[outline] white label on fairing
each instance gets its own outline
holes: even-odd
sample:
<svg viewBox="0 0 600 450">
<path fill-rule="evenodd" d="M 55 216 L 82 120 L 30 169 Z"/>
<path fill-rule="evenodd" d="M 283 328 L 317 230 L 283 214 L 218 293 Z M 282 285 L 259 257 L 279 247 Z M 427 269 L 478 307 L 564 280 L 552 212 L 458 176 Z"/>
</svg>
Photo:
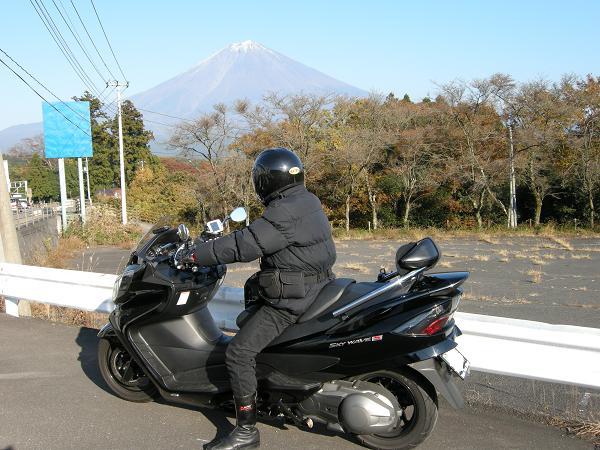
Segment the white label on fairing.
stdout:
<svg viewBox="0 0 600 450">
<path fill-rule="evenodd" d="M 187 303 L 190 293 L 190 291 L 184 291 L 183 293 L 182 291 L 177 302 L 177 305 L 183 305 Z"/>
</svg>

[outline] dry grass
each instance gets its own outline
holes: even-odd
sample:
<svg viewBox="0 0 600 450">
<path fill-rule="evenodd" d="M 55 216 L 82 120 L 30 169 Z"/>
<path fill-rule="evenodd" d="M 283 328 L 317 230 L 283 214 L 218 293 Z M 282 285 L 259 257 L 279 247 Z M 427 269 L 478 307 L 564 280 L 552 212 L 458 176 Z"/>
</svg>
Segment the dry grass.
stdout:
<svg viewBox="0 0 600 450">
<path fill-rule="evenodd" d="M 541 282 L 543 273 L 539 270 L 534 269 L 527 271 L 527 275 L 529 275 L 530 279 L 529 281 L 532 283 L 537 284 Z"/>
<path fill-rule="evenodd" d="M 452 267 L 452 263 L 447 261 L 443 261 L 437 264 L 439 265 L 436 266 L 443 268 L 448 268 Z"/>
<path fill-rule="evenodd" d="M 337 268 L 350 270 L 363 273 L 367 273 L 370 272 L 369 268 L 364 265 L 356 263 L 346 263 L 338 266 L 339 267 Z"/>
<path fill-rule="evenodd" d="M 542 258 L 552 260 L 556 259 L 556 256 L 552 254 L 546 253 L 541 255 Z"/>
<path fill-rule="evenodd" d="M 534 237 L 539 237 L 562 241 L 564 237 L 600 237 L 599 233 L 583 228 L 576 229 L 564 227 L 558 228 L 554 225 L 548 224 L 534 228 L 523 225 L 515 230 L 506 228 L 502 226 L 487 228 L 482 232 L 475 229 L 415 228 L 387 228 L 375 230 L 370 232 L 365 229 L 352 229 L 348 232 L 342 228 L 334 228 L 333 233 L 336 240 L 417 240 L 429 236 L 439 241 L 446 240 L 450 238 L 472 238 L 479 239 L 483 236 L 483 242 L 497 243 L 495 238 Z M 510 245 L 510 241 L 505 244 Z"/>
<path fill-rule="evenodd" d="M 32 317 L 63 323 L 80 327 L 87 327 L 97 329 L 102 327 L 108 321 L 108 314 L 84 311 L 76 309 L 55 306 L 37 303 L 31 303 L 31 311 Z"/>
<path fill-rule="evenodd" d="M 525 259 L 529 256 L 528 255 L 522 252 L 516 252 L 512 255 L 516 258 L 519 259 Z"/>
<path fill-rule="evenodd" d="M 590 255 L 588 254 L 573 254 L 572 256 L 571 254 L 571 259 L 579 260 L 582 259 L 592 259 Z"/>
<path fill-rule="evenodd" d="M 540 258 L 536 256 L 537 257 L 532 257 L 530 260 L 531 263 L 535 265 L 541 266 L 546 264 L 546 262 L 541 259 Z"/>
<path fill-rule="evenodd" d="M 492 245 L 496 245 L 500 243 L 499 241 L 493 238 L 486 234 L 484 234 L 479 237 L 479 241 L 487 243 Z"/>
<path fill-rule="evenodd" d="M 99 205 L 91 207 L 88 214 L 88 219 L 85 225 L 78 223 L 71 224 L 65 233 L 65 237 L 77 237 L 89 245 L 113 245 L 128 249 L 137 243 L 142 234 L 142 230 L 137 226 L 133 224 L 122 225 L 120 221 L 120 212 L 105 205 Z"/>
<path fill-rule="evenodd" d="M 551 243 L 546 242 L 541 244 L 541 248 L 544 249 L 561 249 L 562 247 L 552 243 Z"/>
<path fill-rule="evenodd" d="M 565 239 L 559 237 L 553 236 L 548 236 L 549 239 L 557 244 L 566 250 L 573 251 L 574 249 L 572 245 Z"/>
<path fill-rule="evenodd" d="M 478 261 L 489 261 L 489 259 L 490 259 L 488 255 L 475 255 L 471 258 Z"/>
<path fill-rule="evenodd" d="M 524 298 L 517 297 L 515 298 L 502 297 L 500 298 L 490 296 L 482 295 L 475 295 L 471 292 L 463 294 L 463 300 L 475 301 L 479 301 L 495 303 L 506 304 L 531 304 L 532 302 Z"/>
<path fill-rule="evenodd" d="M 505 257 L 498 259 L 498 262 L 507 263 L 509 262 L 509 258 Z"/>
<path fill-rule="evenodd" d="M 49 249 L 47 254 L 43 256 L 37 255 L 33 263 L 36 265 L 47 267 L 63 269 L 68 268 L 68 263 L 75 255 L 79 251 L 86 248 L 86 243 L 76 236 L 70 236 L 59 239 L 57 247 L 53 249 Z"/>
<path fill-rule="evenodd" d="M 594 252 L 600 252 L 600 247 L 595 247 L 597 248 L 591 247 L 582 247 L 575 250 L 579 251 Z"/>
<path fill-rule="evenodd" d="M 502 250 L 498 250 L 497 252 L 499 256 L 507 257 L 509 254 L 509 252 L 507 250 L 503 249 Z"/>
<path fill-rule="evenodd" d="M 551 425 L 563 429 L 568 434 L 576 436 L 580 438 L 588 440 L 595 444 L 595 448 L 600 447 L 600 420 L 569 420 L 561 418 L 551 418 L 549 421 Z"/>
</svg>

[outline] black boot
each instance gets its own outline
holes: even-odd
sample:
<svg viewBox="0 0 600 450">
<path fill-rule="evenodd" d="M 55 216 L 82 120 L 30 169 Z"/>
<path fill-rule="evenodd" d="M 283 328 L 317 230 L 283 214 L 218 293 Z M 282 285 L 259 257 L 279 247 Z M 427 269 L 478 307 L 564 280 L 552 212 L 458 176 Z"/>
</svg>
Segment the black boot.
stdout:
<svg viewBox="0 0 600 450">
<path fill-rule="evenodd" d="M 256 393 L 242 398 L 235 398 L 236 418 L 236 427 L 229 435 L 212 446 L 205 447 L 211 450 L 225 450 L 248 449 L 260 447 L 260 437 L 258 429 L 256 427 Z"/>
</svg>

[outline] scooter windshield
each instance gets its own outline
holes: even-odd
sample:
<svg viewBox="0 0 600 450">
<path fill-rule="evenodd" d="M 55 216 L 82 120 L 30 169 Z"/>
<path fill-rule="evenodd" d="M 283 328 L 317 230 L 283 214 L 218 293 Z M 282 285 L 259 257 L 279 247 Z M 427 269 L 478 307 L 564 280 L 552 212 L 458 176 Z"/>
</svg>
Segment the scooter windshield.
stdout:
<svg viewBox="0 0 600 450">
<path fill-rule="evenodd" d="M 138 251 L 144 247 L 154 236 L 165 229 L 169 227 L 174 226 L 173 218 L 170 216 L 163 216 L 157 221 L 155 225 L 151 227 L 149 231 L 141 238 L 136 247 Z"/>
</svg>

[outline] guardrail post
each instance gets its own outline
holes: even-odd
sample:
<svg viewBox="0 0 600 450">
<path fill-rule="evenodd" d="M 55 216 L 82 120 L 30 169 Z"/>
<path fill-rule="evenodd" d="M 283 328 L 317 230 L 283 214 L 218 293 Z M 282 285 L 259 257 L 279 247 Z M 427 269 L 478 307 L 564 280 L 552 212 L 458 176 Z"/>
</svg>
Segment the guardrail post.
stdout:
<svg viewBox="0 0 600 450">
<path fill-rule="evenodd" d="M 15 298 L 11 297 L 4 297 L 5 309 L 6 314 L 15 317 L 19 317 L 19 300 Z"/>
</svg>

